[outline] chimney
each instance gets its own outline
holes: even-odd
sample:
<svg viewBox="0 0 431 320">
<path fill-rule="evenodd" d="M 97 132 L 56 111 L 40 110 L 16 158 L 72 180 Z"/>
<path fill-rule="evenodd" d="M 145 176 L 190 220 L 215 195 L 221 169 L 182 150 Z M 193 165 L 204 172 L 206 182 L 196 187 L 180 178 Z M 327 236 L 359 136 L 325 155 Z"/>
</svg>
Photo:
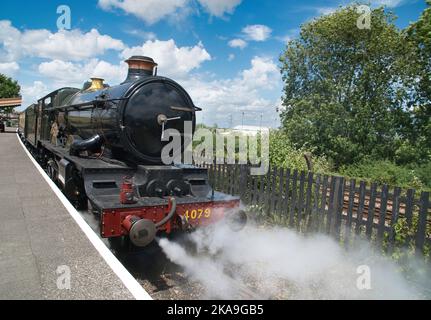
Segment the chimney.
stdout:
<svg viewBox="0 0 431 320">
<path fill-rule="evenodd" d="M 154 75 L 154 69 L 158 64 L 154 62 L 152 58 L 144 56 L 133 56 L 125 61 L 129 66 L 128 73 L 126 80 L 122 83 L 132 82 L 140 79 Z"/>
</svg>

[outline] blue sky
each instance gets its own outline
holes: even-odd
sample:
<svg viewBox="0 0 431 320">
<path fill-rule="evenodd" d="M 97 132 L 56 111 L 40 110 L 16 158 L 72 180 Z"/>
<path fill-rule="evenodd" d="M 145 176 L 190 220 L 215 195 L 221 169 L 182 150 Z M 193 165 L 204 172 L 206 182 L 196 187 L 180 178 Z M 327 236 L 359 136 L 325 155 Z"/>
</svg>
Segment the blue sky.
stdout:
<svg viewBox="0 0 431 320">
<path fill-rule="evenodd" d="M 112 85 L 122 81 L 126 72 L 126 66 L 122 61 L 132 54 L 143 54 L 153 56 L 159 63 L 159 74 L 173 77 L 189 91 L 196 104 L 205 110 L 198 115 L 198 121 L 211 125 L 216 123 L 220 126 L 239 125 L 243 122 L 247 125 L 261 125 L 274 127 L 278 125 L 276 108 L 280 103 L 282 84 L 278 70 L 278 57 L 285 46 L 287 40 L 296 37 L 301 24 L 350 2 L 341 0 L 320 1 L 234 0 L 145 0 L 41 1 L 19 1 L 2 0 L 0 6 L 0 71 L 18 80 L 22 87 L 23 98 L 26 105 L 45 94 L 62 86 L 80 86 L 91 76 L 102 76 Z M 371 5 L 385 5 L 398 16 L 397 24 L 401 29 L 417 19 L 426 6 L 425 0 L 371 0 Z M 61 4 L 71 8 L 71 30 L 59 31 L 57 27 L 57 8 Z"/>
</svg>

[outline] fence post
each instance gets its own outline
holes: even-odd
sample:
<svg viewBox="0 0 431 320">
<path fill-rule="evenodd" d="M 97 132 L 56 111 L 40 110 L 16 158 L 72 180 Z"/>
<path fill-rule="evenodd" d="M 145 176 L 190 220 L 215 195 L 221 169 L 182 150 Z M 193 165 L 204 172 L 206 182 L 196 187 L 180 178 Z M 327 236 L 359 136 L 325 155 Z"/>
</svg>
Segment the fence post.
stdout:
<svg viewBox="0 0 431 320">
<path fill-rule="evenodd" d="M 272 215 L 276 213 L 276 209 L 277 191 L 277 178 L 279 175 L 279 171 L 281 171 L 281 169 L 274 167 L 273 177 L 271 189 L 270 211 Z"/>
<path fill-rule="evenodd" d="M 307 219 L 310 219 L 311 211 L 311 203 L 312 191 L 314 174 L 311 172 L 309 172 L 308 175 L 307 187 L 306 196 L 305 215 Z"/>
<path fill-rule="evenodd" d="M 335 192 L 337 180 L 337 178 L 333 176 L 331 176 L 329 201 L 328 206 L 328 208 L 326 216 L 326 230 L 325 230 L 328 235 L 331 233 L 332 221 L 334 209 L 334 204 Z"/>
<path fill-rule="evenodd" d="M 220 190 L 220 183 L 222 175 L 221 174 L 221 165 L 216 163 L 216 165 L 215 166 L 217 171 L 216 178 L 216 182 L 215 186 L 218 191 Z"/>
<path fill-rule="evenodd" d="M 356 195 L 356 180 L 352 179 L 351 179 L 349 183 L 349 194 L 348 199 L 347 216 L 347 220 L 345 226 L 345 240 L 344 244 L 346 248 L 348 248 L 351 237 L 353 214 L 354 206 Z"/>
<path fill-rule="evenodd" d="M 386 184 L 382 186 L 381 196 L 380 211 L 379 218 L 377 236 L 377 245 L 380 249 L 381 248 L 383 240 L 386 218 L 387 205 L 388 197 L 388 187 Z"/>
<path fill-rule="evenodd" d="M 360 181 L 359 196 L 359 200 L 357 214 L 356 218 L 355 233 L 357 235 L 359 235 L 361 231 L 361 227 L 363 223 L 363 213 L 365 204 L 366 188 L 366 184 L 364 181 Z"/>
<path fill-rule="evenodd" d="M 411 189 L 408 189 L 407 191 L 406 206 L 405 211 L 405 215 L 409 228 L 412 224 L 413 210 L 414 204 L 415 190 Z"/>
<path fill-rule="evenodd" d="M 429 206 L 429 192 L 422 192 L 419 202 L 419 212 L 418 229 L 416 235 L 415 244 L 416 248 L 415 251 L 418 256 L 422 254 L 423 252 L 425 240 L 427 223 L 427 219 Z"/>
<path fill-rule="evenodd" d="M 301 171 L 300 177 L 299 194 L 297 206 L 297 218 L 296 225 L 299 232 L 301 223 L 304 205 L 304 192 L 305 176 L 305 172 L 303 171 Z"/>
<path fill-rule="evenodd" d="M 366 233 L 368 240 L 371 240 L 372 232 L 374 221 L 375 206 L 377 191 L 377 183 L 372 183 L 371 186 L 370 193 L 370 197 L 368 209 L 368 213 L 366 229 Z"/>
<path fill-rule="evenodd" d="M 291 170 L 289 169 L 287 169 L 285 176 L 285 187 L 284 191 L 285 197 L 283 202 L 281 212 L 282 214 L 286 219 L 287 222 L 289 218 L 289 207 L 290 201 L 289 196 L 290 190 L 290 186 Z"/>
<path fill-rule="evenodd" d="M 392 197 L 392 212 L 390 228 L 389 242 L 388 247 L 388 251 L 390 254 L 393 252 L 395 243 L 395 224 L 397 223 L 399 214 L 400 202 L 401 188 L 397 187 L 394 190 Z"/>
<path fill-rule="evenodd" d="M 318 175 L 317 173 L 314 187 L 313 202 L 310 217 L 309 231 L 317 231 L 318 227 L 318 215 L 319 203 L 320 183 L 321 177 L 319 173 Z"/>
<path fill-rule="evenodd" d="M 294 219 L 296 203 L 296 190 L 297 184 L 298 170 L 295 169 L 293 174 L 292 181 L 292 189 L 291 191 L 292 195 L 290 203 L 289 226 L 292 227 L 294 224 Z"/>
<path fill-rule="evenodd" d="M 284 168 L 280 168 L 279 172 L 279 176 L 278 195 L 277 200 L 276 211 L 278 215 L 281 215 L 283 204 L 283 194 L 285 190 L 284 185 L 284 176 L 285 178 L 284 171 L 285 173 Z"/>
<path fill-rule="evenodd" d="M 215 187 L 215 180 L 213 166 L 211 163 L 209 166 L 206 166 L 209 177 L 209 181 L 212 188 L 214 189 Z"/>
<path fill-rule="evenodd" d="M 226 171 L 227 169 L 225 164 L 220 165 L 222 166 L 222 173 L 221 182 L 220 191 L 225 192 L 226 180 L 226 175 L 227 177 Z"/>
<path fill-rule="evenodd" d="M 240 182 L 239 189 L 240 197 L 244 202 L 245 203 L 247 202 L 245 196 L 248 189 L 247 173 L 246 169 L 247 169 L 245 165 L 240 165 Z"/>
<path fill-rule="evenodd" d="M 259 176 L 260 180 L 259 191 L 258 202 L 259 206 L 261 206 L 263 210 L 265 210 L 264 206 L 265 202 L 265 181 L 266 176 L 265 175 L 261 175 Z M 269 170 L 268 171 L 269 173 Z"/>
<path fill-rule="evenodd" d="M 260 176 L 253 175 L 252 177 L 253 185 L 253 197 L 252 204 L 257 205 L 258 205 L 258 178 L 260 178 Z"/>
<path fill-rule="evenodd" d="M 339 177 L 337 178 L 338 182 L 337 198 L 335 202 L 336 207 L 334 211 L 335 215 L 334 228 L 333 227 L 335 237 L 337 241 L 339 241 L 341 237 L 341 228 L 343 209 L 344 197 L 345 181 L 344 177 Z"/>
<path fill-rule="evenodd" d="M 274 192 L 274 180 L 276 180 L 276 173 L 277 169 L 278 168 L 274 167 L 272 169 L 268 171 L 267 175 L 266 184 L 266 196 L 265 201 L 266 211 L 267 215 L 271 214 L 271 204 Z"/>
<path fill-rule="evenodd" d="M 325 176 L 324 174 L 322 191 L 321 206 L 319 211 L 318 226 L 318 231 L 320 230 L 323 224 L 326 210 L 326 203 L 328 188 L 329 178 L 326 174 Z"/>
</svg>

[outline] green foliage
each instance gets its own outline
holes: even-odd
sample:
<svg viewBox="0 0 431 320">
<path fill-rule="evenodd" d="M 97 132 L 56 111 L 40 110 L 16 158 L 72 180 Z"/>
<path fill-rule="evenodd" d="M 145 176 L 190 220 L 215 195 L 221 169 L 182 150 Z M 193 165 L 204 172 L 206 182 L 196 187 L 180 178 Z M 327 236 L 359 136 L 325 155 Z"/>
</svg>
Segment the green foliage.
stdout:
<svg viewBox="0 0 431 320">
<path fill-rule="evenodd" d="M 0 74 L 0 98 L 13 98 L 19 96 L 20 92 L 20 87 L 17 82 L 6 76 L 2 74 Z"/>
<path fill-rule="evenodd" d="M 360 161 L 368 156 L 378 159 L 395 159 L 396 152 L 400 162 L 421 159 L 425 156 L 415 154 L 418 150 L 409 150 L 409 156 L 405 160 L 401 154 L 415 137 L 411 137 L 412 127 L 414 122 L 412 112 L 406 106 L 411 102 L 414 83 L 417 75 L 418 58 L 414 43 L 406 40 L 406 35 L 395 27 L 393 15 L 380 8 L 372 10 L 371 17 L 372 24 L 371 29 L 359 30 L 356 25 L 359 15 L 356 11 L 356 6 L 352 5 L 303 25 L 299 38 L 290 42 L 281 57 L 283 79 L 285 83 L 283 102 L 285 109 L 282 114 L 282 124 L 295 147 L 311 149 L 318 155 L 324 155 L 333 160 L 336 167 Z M 429 154 L 427 150 L 423 150 L 425 155 Z M 421 138 L 430 140 L 425 135 Z"/>
<path fill-rule="evenodd" d="M 2 74 L 0 74 L 0 98 L 11 98 L 18 97 L 20 93 L 20 87 L 17 82 L 6 76 Z M 4 108 L 3 111 L 7 113 L 11 112 L 14 108 Z"/>
<path fill-rule="evenodd" d="M 343 166 L 338 170 L 339 174 L 352 178 L 375 182 L 382 184 L 387 184 L 391 186 L 397 186 L 405 188 L 414 188 L 420 190 L 431 189 L 431 164 L 417 167 L 409 167 L 396 165 L 395 163 L 385 160 L 379 160 L 381 161 L 367 159 L 356 164 L 348 166 Z"/>
<path fill-rule="evenodd" d="M 303 148 L 295 148 L 290 141 L 288 136 L 283 130 L 273 130 L 270 134 L 270 164 L 279 167 L 302 170 L 307 171 L 307 165 L 304 156 L 304 154 L 310 151 Z M 312 158 L 313 166 L 313 171 L 322 173 L 331 171 L 331 163 L 323 156 L 316 156 Z"/>
<path fill-rule="evenodd" d="M 416 146 L 418 150 L 427 150 L 428 159 L 431 153 L 431 80 L 431 0 L 426 0 L 427 6 L 418 21 L 412 24 L 406 29 L 407 39 L 415 46 L 419 60 L 417 64 L 417 80 L 415 89 L 416 94 L 415 96 L 413 113 L 415 120 L 412 125 L 410 133 L 411 137 L 410 141 Z"/>
<path fill-rule="evenodd" d="M 426 187 L 427 189 L 431 189 L 431 161 L 428 161 L 428 162 L 415 168 L 415 171 L 418 177 L 423 183 Z"/>
<path fill-rule="evenodd" d="M 418 231 L 419 223 L 419 216 L 417 212 L 415 212 L 412 217 L 412 221 L 410 225 L 405 217 L 399 218 L 393 227 L 394 229 L 394 246 L 395 250 L 392 254 L 392 258 L 399 260 L 403 260 L 410 258 L 414 255 L 415 251 L 415 237 Z M 423 253 L 425 257 L 430 257 L 430 247 L 425 244 Z M 427 223 L 426 232 L 428 238 L 431 234 L 431 225 Z"/>
</svg>

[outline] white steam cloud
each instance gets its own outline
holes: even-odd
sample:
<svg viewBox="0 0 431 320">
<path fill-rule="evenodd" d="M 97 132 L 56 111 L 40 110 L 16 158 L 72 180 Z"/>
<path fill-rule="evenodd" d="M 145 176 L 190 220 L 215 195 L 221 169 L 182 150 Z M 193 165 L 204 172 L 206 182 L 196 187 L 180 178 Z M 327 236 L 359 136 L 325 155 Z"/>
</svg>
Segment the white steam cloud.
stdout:
<svg viewBox="0 0 431 320">
<path fill-rule="evenodd" d="M 199 230 L 189 236 L 195 250 L 189 250 L 178 243 L 159 238 L 159 244 L 171 261 L 183 267 L 188 276 L 205 287 L 207 295 L 202 298 L 231 299 L 414 299 L 423 298 L 422 294 L 401 276 L 394 264 L 373 253 L 372 249 L 365 243 L 361 243 L 360 249 L 347 252 L 329 237 L 321 235 L 305 237 L 293 231 L 281 228 L 267 228 L 248 226 L 241 232 L 233 232 L 225 223 Z M 361 265 L 369 268 L 371 289 L 360 290 L 357 285 L 363 275 L 357 271 Z"/>
</svg>

